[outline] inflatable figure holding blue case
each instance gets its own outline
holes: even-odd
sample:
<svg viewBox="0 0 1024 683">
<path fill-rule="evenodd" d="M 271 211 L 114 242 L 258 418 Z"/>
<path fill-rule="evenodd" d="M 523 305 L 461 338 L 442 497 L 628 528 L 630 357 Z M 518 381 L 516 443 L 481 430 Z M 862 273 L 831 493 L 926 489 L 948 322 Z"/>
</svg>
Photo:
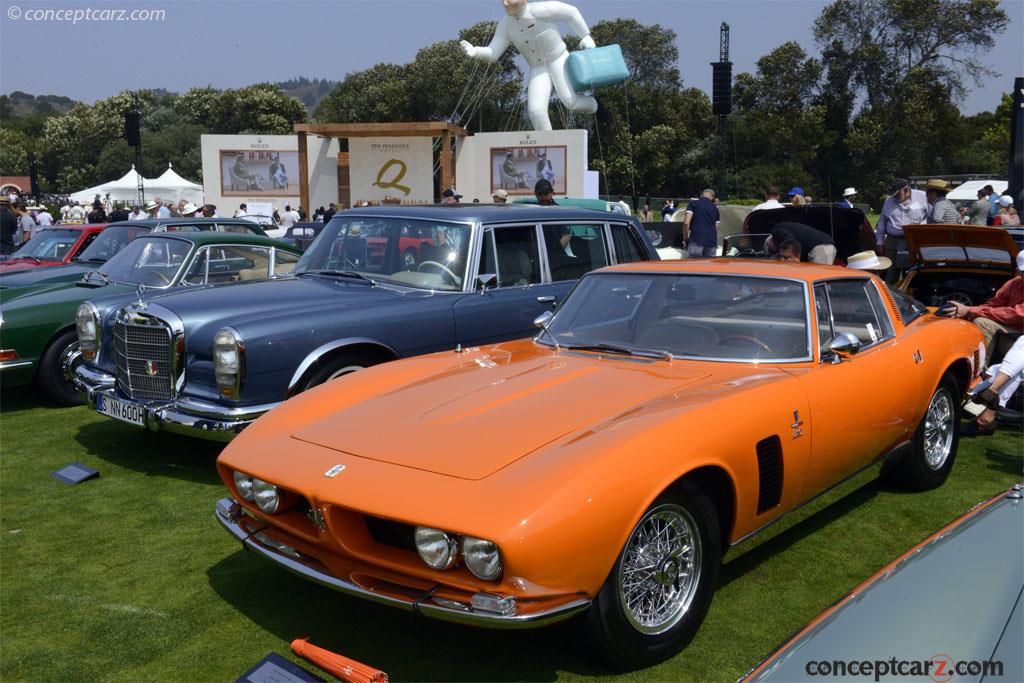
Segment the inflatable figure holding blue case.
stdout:
<svg viewBox="0 0 1024 683">
<path fill-rule="evenodd" d="M 461 45 L 468 56 L 491 62 L 497 61 L 511 43 L 524 56 L 531 70 L 528 80 L 528 110 L 533 127 L 536 131 L 551 131 L 552 127 L 548 111 L 552 86 L 563 105 L 571 111 L 592 114 L 597 111 L 597 102 L 593 97 L 579 94 L 568 77 L 566 66 L 569 53 L 555 22 L 563 21 L 569 24 L 574 33 L 581 36 L 580 45 L 581 49 L 593 49 L 596 45 L 578 8 L 563 2 L 551 0 L 532 2 L 526 0 L 501 0 L 507 15 L 500 20 L 490 45 L 486 47 L 474 46 L 467 41 L 461 41 Z"/>
</svg>

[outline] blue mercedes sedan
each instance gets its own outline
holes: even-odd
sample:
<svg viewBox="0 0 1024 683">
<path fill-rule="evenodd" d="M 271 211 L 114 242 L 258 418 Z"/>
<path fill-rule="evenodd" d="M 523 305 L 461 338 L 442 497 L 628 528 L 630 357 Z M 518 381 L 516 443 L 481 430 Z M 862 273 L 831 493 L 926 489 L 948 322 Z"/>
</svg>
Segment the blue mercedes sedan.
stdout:
<svg viewBox="0 0 1024 683">
<path fill-rule="evenodd" d="M 94 361 L 77 368 L 75 382 L 91 406 L 106 416 L 155 431 L 164 430 L 227 441 L 255 419 L 296 393 L 368 366 L 400 358 L 524 337 L 534 333 L 533 320 L 556 305 L 587 271 L 613 264 L 658 259 L 640 223 L 634 218 L 614 213 L 567 207 L 461 205 L 356 209 L 337 214 L 300 259 L 291 276 L 258 282 L 228 284 L 214 290 L 186 291 L 132 303 L 82 305 L 79 329 L 97 337 L 81 341 L 99 350 Z"/>
</svg>

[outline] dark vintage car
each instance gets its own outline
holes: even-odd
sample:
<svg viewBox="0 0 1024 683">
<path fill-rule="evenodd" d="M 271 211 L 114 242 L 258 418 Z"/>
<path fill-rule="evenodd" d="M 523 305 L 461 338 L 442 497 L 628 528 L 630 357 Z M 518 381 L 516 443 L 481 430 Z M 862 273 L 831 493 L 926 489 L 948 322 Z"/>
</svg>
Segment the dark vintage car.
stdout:
<svg viewBox="0 0 1024 683">
<path fill-rule="evenodd" d="M 286 229 L 284 234 L 280 239 L 285 242 L 293 245 L 304 251 L 313 243 L 325 226 L 324 222 L 304 222 L 297 223 Z"/>
<path fill-rule="evenodd" d="M 842 208 L 829 204 L 813 204 L 804 206 L 786 206 L 782 208 L 754 211 L 749 214 L 743 224 L 743 235 L 729 235 L 723 247 L 723 256 L 764 256 L 764 240 L 778 222 L 795 222 L 810 226 L 831 236 L 835 243 L 837 251 L 836 264 L 843 265 L 850 255 L 875 248 L 875 234 L 863 212 L 859 209 Z"/>
<path fill-rule="evenodd" d="M 929 306 L 940 306 L 948 301 L 974 306 L 982 305 L 991 298 L 1006 281 L 1013 277 L 1018 246 L 1006 230 L 982 226 L 933 224 L 907 226 L 905 230 L 908 252 L 912 265 L 899 288 Z"/>
<path fill-rule="evenodd" d="M 30 241 L 24 243 L 0 263 L 0 274 L 7 274 L 37 268 L 70 264 L 95 239 L 107 224 L 90 224 L 88 225 L 62 225 L 37 230 Z"/>
<path fill-rule="evenodd" d="M 70 405 L 81 401 L 67 376 L 80 361 L 78 338 L 76 334 L 76 310 L 87 299 L 98 299 L 95 303 L 85 304 L 88 314 L 83 322 L 87 326 L 91 313 L 119 308 L 130 300 L 144 301 L 178 287 L 202 288 L 225 283 L 263 279 L 288 273 L 298 261 L 299 251 L 293 247 L 263 236 L 209 231 L 142 233 L 111 258 L 78 282 L 55 285 L 0 303 L 3 324 L 0 328 L 0 378 L 6 388 L 36 382 L 48 397 L 59 404 Z"/>
<path fill-rule="evenodd" d="M 1020 483 L 966 513 L 873 575 L 828 610 L 819 615 L 751 671 L 743 681 L 919 680 L 1024 681 L 1024 502 Z"/>
<path fill-rule="evenodd" d="M 135 238 L 148 233 L 210 231 L 260 235 L 265 234 L 259 226 L 249 221 L 237 219 L 191 218 L 167 218 L 115 223 L 109 225 L 71 264 L 11 274 L 0 273 L 0 301 L 7 301 L 34 291 L 56 285 L 60 286 L 79 280 L 88 273 L 97 269 Z"/>
<path fill-rule="evenodd" d="M 140 426 L 226 440 L 291 395 L 345 374 L 392 359 L 530 336 L 534 318 L 555 306 L 587 271 L 607 265 L 657 258 L 636 219 L 579 208 L 508 206 L 386 207 L 353 210 L 337 214 L 297 265 L 294 277 L 207 292 L 191 291 L 168 295 L 141 307 L 130 305 L 93 322 L 103 340 L 97 361 L 77 368 L 78 383 L 92 405 Z M 124 363 L 152 363 L 155 373 L 140 383 Z"/>
</svg>

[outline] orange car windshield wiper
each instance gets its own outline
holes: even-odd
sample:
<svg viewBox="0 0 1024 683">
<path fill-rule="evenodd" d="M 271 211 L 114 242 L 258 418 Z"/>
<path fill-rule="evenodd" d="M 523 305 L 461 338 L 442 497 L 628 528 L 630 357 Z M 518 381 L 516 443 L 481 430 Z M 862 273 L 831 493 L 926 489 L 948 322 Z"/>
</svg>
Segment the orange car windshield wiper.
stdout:
<svg viewBox="0 0 1024 683">
<path fill-rule="evenodd" d="M 571 345 L 563 344 L 562 347 L 567 349 L 576 350 L 614 353 L 632 356 L 656 358 L 670 360 L 674 357 L 668 350 L 651 350 L 639 349 L 603 342 L 592 344 L 579 344 Z"/>
</svg>

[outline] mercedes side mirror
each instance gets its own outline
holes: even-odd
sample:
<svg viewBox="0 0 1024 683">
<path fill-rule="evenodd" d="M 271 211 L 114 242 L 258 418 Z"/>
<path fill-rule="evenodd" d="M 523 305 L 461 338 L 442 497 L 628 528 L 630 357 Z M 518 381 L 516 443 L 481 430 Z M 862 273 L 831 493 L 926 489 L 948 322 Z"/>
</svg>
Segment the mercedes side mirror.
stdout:
<svg viewBox="0 0 1024 683">
<path fill-rule="evenodd" d="M 488 288 L 496 286 L 497 282 L 497 275 L 490 273 L 478 275 L 476 279 L 477 288 L 484 294 L 488 289 Z"/>
<path fill-rule="evenodd" d="M 840 333 L 828 341 L 826 345 L 827 350 L 832 354 L 832 363 L 838 363 L 849 359 L 858 351 L 861 344 L 858 338 L 854 335 L 850 333 Z"/>
<path fill-rule="evenodd" d="M 536 318 L 534 319 L 533 323 L 536 328 L 541 329 L 545 329 L 550 322 L 554 318 L 554 313 L 551 311 L 545 311 Z"/>
</svg>

